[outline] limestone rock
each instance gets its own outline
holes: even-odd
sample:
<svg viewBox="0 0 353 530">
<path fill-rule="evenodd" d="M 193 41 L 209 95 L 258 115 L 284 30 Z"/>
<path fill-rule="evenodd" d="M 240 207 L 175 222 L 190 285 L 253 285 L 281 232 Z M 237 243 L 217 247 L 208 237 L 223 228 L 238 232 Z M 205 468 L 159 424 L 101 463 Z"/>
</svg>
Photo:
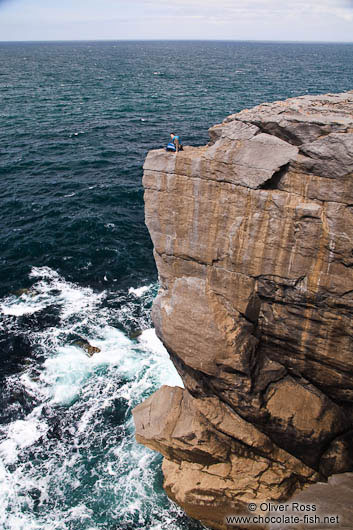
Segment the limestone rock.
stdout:
<svg viewBox="0 0 353 530">
<path fill-rule="evenodd" d="M 279 448 L 269 438 L 216 399 L 208 398 L 202 400 L 193 398 L 187 390 L 165 386 L 133 410 L 137 441 L 165 455 L 163 470 L 166 478 L 164 486 L 170 497 L 183 506 L 190 515 L 215 528 L 227 528 L 221 518 L 232 514 L 247 511 L 247 504 L 255 498 L 259 501 L 265 501 L 270 497 L 279 501 L 300 487 L 303 482 L 313 482 L 321 476 L 297 459 Z"/>
<path fill-rule="evenodd" d="M 353 473 L 343 473 L 329 478 L 328 483 L 318 483 L 309 487 L 305 490 L 294 496 L 290 501 L 290 506 L 295 503 L 301 505 L 308 505 L 315 506 L 316 510 L 311 512 L 305 512 L 308 514 L 317 516 L 316 523 L 314 517 L 311 524 L 301 524 L 287 527 L 286 530 L 308 530 L 308 527 L 316 530 L 320 530 L 338 528 L 342 530 L 352 530 L 353 512 L 352 496 L 353 484 Z M 269 530 L 282 530 L 282 525 L 271 525 Z M 299 513 L 288 510 L 288 514 L 297 514 Z M 323 522 L 326 515 L 328 522 Z"/>
<path fill-rule="evenodd" d="M 149 152 L 144 165 L 145 208 L 146 222 L 152 238 L 161 287 L 152 314 L 157 333 L 165 345 L 184 382 L 185 389 L 164 387 L 135 409 L 136 439 L 164 455 L 163 468 L 166 492 L 191 515 L 213 528 L 226 529 L 225 516 L 244 511 L 248 502 L 284 500 L 312 483 L 353 469 L 352 439 L 353 401 L 353 92 L 301 97 L 259 106 L 228 117 L 224 122 L 211 128 L 209 146 L 187 147 L 175 157 L 161 150 Z"/>
</svg>

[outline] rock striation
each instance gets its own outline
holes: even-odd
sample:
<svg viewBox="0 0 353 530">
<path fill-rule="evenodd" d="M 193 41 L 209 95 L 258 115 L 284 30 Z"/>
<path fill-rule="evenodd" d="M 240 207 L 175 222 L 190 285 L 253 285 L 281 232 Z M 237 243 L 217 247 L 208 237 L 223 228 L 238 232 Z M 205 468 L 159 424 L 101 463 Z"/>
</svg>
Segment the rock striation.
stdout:
<svg viewBox="0 0 353 530">
<path fill-rule="evenodd" d="M 353 471 L 353 91 L 347 93 L 300 97 L 259 106 L 230 116 L 209 130 L 210 144 L 200 147 L 187 147 L 176 155 L 157 150 L 149 152 L 144 165 L 144 175 L 146 223 L 152 238 L 161 287 L 152 312 L 155 328 L 183 380 L 185 388 L 163 387 L 134 410 L 137 440 L 164 455 L 163 468 L 166 491 L 189 515 L 216 529 L 227 528 L 224 516 L 245 511 L 249 502 L 285 500 L 308 485 L 326 480 L 331 474 Z"/>
</svg>

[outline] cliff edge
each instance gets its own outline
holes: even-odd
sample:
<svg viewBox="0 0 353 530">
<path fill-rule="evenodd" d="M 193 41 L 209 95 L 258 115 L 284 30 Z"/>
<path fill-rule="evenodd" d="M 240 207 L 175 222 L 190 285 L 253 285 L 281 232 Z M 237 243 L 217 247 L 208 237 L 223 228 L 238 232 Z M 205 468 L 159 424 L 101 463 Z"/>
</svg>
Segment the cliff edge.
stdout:
<svg viewBox="0 0 353 530">
<path fill-rule="evenodd" d="M 152 238 L 161 287 L 152 312 L 157 334 L 163 342 L 184 382 L 185 388 L 163 387 L 134 410 L 137 440 L 164 455 L 163 468 L 165 490 L 189 515 L 216 529 L 227 528 L 223 517 L 245 511 L 249 502 L 286 500 L 307 485 L 353 469 L 353 163 L 353 96 L 352 92 L 300 97 L 255 107 L 230 116 L 223 123 L 210 128 L 210 145 L 196 148 L 188 147 L 176 155 L 160 150 L 150 151 L 144 164 L 144 175 L 146 223 Z"/>
</svg>

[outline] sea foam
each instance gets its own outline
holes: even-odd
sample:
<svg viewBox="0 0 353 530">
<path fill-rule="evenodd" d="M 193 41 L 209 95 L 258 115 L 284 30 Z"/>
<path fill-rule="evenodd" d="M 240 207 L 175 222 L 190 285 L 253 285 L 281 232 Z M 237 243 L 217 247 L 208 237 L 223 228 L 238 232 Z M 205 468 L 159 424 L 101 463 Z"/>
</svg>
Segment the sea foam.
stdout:
<svg viewBox="0 0 353 530">
<path fill-rule="evenodd" d="M 160 456 L 135 442 L 131 410 L 163 384 L 183 386 L 181 380 L 170 360 L 167 352 L 149 323 L 150 304 L 156 291 L 155 284 L 132 289 L 119 298 L 119 309 L 110 309 L 105 302 L 107 293 L 77 286 L 47 267 L 33 269 L 30 277 L 36 282 L 25 296 L 2 299 L 2 307 L 13 309 L 3 315 L 15 326 L 16 307 L 22 315 L 32 308 L 56 308 L 59 314 L 57 325 L 30 332 L 31 343 L 42 355 L 32 358 L 21 373 L 7 378 L 7 387 L 17 396 L 26 396 L 33 405 L 30 411 L 2 426 L 0 432 L 0 521 L 7 530 L 58 530 L 112 528 L 147 528 L 179 530 L 180 526 L 176 521 L 185 516 L 166 498 L 160 483 L 156 488 L 156 472 L 160 482 Z M 135 341 L 114 325 L 118 319 L 122 322 L 131 321 L 143 330 Z M 75 342 L 70 341 L 72 336 L 79 336 L 100 350 L 91 357 Z M 104 513 L 104 525 L 100 519 L 100 513 Z"/>
</svg>

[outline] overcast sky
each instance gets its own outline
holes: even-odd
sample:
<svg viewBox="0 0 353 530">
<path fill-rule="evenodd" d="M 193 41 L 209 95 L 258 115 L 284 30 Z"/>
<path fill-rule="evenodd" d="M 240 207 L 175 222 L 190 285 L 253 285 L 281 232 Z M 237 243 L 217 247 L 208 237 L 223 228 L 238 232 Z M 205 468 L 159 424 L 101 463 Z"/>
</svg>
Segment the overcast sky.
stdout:
<svg viewBox="0 0 353 530">
<path fill-rule="evenodd" d="M 208 39 L 231 40 L 288 40 L 311 41 L 340 41 L 353 42 L 353 0 L 241 0 L 62 0 L 55 2 L 48 0 L 0 0 L 0 40 L 58 40 L 133 39 Z"/>
</svg>

